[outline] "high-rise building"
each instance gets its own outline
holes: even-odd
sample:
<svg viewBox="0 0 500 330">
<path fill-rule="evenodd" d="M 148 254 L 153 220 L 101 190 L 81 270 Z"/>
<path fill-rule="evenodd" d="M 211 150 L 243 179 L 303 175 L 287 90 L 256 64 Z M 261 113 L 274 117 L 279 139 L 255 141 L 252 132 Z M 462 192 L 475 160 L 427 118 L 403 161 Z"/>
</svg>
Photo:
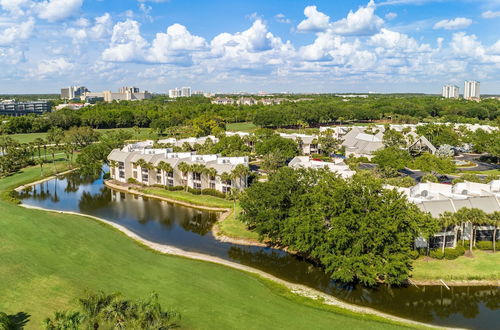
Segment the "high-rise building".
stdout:
<svg viewBox="0 0 500 330">
<path fill-rule="evenodd" d="M 459 96 L 459 87 L 454 85 L 444 85 L 442 88 L 442 97 L 447 98 L 458 98 Z"/>
<path fill-rule="evenodd" d="M 182 87 L 181 92 L 181 96 L 184 97 L 190 97 L 191 95 L 191 88 L 189 87 Z"/>
<path fill-rule="evenodd" d="M 138 93 L 140 92 L 139 88 L 135 87 L 122 87 L 119 89 L 119 93 L 120 93 L 124 94 L 128 92 L 131 93 Z"/>
<path fill-rule="evenodd" d="M 61 98 L 64 99 L 70 99 L 79 98 L 90 90 L 83 86 L 69 86 L 71 87 L 61 89 Z"/>
<path fill-rule="evenodd" d="M 480 83 L 477 81 L 470 80 L 472 81 L 465 81 L 464 86 L 464 99 L 469 99 L 467 100 L 476 99 L 480 99 Z"/>
</svg>

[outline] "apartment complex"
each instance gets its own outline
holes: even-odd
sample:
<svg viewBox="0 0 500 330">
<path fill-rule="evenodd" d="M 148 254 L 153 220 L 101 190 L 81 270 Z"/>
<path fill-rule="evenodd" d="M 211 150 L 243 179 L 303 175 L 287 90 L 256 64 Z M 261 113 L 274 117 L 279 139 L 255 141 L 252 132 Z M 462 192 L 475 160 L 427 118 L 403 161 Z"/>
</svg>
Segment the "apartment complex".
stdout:
<svg viewBox="0 0 500 330">
<path fill-rule="evenodd" d="M 229 192 L 232 188 L 243 189 L 247 187 L 247 174 L 235 178 L 234 173 L 238 166 L 248 169 L 249 157 L 222 157 L 218 155 L 197 155 L 191 152 L 172 152 L 171 148 L 154 149 L 150 143 L 145 143 L 140 145 L 126 146 L 122 149 L 114 149 L 107 158 L 111 165 L 110 174 L 113 179 L 125 183 L 131 178 L 145 185 L 186 186 L 195 189 L 213 189 L 225 193 Z M 161 168 L 162 162 L 170 165 L 172 170 L 167 172 Z"/>
<path fill-rule="evenodd" d="M 178 89 L 180 88 L 170 89 L 168 92 L 169 97 L 172 98 L 185 97 L 189 97 L 192 95 L 191 91 L 191 87 L 181 87 L 183 88 Z"/>
<path fill-rule="evenodd" d="M 442 87 L 442 97 L 447 98 L 451 98 L 458 99 L 459 97 L 459 87 L 455 85 L 446 85 Z"/>
<path fill-rule="evenodd" d="M 327 162 L 319 160 L 312 159 L 308 156 L 297 156 L 291 160 L 288 166 L 295 169 L 303 168 L 318 169 L 326 169 L 332 172 L 336 173 L 343 178 L 350 178 L 357 172 L 350 170 L 349 166 L 344 163 L 342 159 L 335 159 L 335 162 Z"/>
<path fill-rule="evenodd" d="M 283 138 L 290 139 L 296 141 L 303 155 L 308 155 L 315 154 L 319 153 L 318 136 L 316 135 L 309 135 L 296 133 L 292 134 L 280 133 L 278 134 Z"/>
<path fill-rule="evenodd" d="M 7 100 L 0 103 L 0 115 L 16 116 L 20 116 L 28 114 L 42 114 L 46 112 L 51 112 L 51 105 L 46 101 L 19 102 L 12 100 Z"/>
<path fill-rule="evenodd" d="M 60 95 L 61 99 L 69 99 L 69 100 L 82 97 L 85 93 L 90 92 L 86 87 L 82 86 L 69 86 L 71 87 L 61 89 L 61 93 Z"/>
<path fill-rule="evenodd" d="M 477 81 L 472 80 L 470 81 L 465 81 L 464 86 L 464 99 L 471 100 L 479 100 L 480 98 L 480 83 Z"/>
</svg>

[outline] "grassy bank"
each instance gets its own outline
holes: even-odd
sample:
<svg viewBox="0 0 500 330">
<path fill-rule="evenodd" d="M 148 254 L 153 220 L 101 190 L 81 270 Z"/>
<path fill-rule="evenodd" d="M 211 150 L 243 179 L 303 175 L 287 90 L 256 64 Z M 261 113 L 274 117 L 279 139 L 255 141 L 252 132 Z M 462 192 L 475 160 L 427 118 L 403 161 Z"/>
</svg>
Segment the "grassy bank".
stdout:
<svg viewBox="0 0 500 330">
<path fill-rule="evenodd" d="M 218 232 L 222 235 L 233 238 L 243 239 L 258 241 L 259 236 L 256 232 L 250 231 L 244 223 L 238 220 L 232 208 L 230 215 L 222 221 L 218 222 Z M 237 203 L 236 210 L 236 215 L 240 213 L 241 209 Z"/>
<path fill-rule="evenodd" d="M 258 127 L 254 124 L 251 122 L 242 122 L 240 123 L 230 123 L 226 125 L 226 129 L 229 131 L 236 131 L 251 132 L 255 131 Z"/>
<path fill-rule="evenodd" d="M 439 260 L 427 258 L 420 258 L 414 262 L 413 280 L 436 280 L 440 279 L 447 280 L 500 280 L 500 252 L 494 253 L 487 251 L 475 250 L 473 258 L 462 256 L 454 260 Z"/>
<path fill-rule="evenodd" d="M 83 295 L 85 290 L 117 291 L 133 299 L 143 297 L 154 291 L 159 293 L 161 302 L 164 306 L 175 307 L 182 315 L 181 325 L 185 328 L 222 329 L 252 329 L 277 328 L 300 329 L 310 328 L 321 329 L 341 328 L 358 329 L 374 328 L 381 329 L 401 327 L 369 316 L 359 315 L 325 306 L 311 300 L 293 295 L 282 287 L 246 273 L 214 264 L 158 254 L 139 245 L 110 227 L 88 218 L 28 209 L 0 200 L 0 261 L 0 309 L 10 314 L 25 312 L 31 315 L 28 328 L 39 328 L 41 320 L 55 311 L 75 307 L 76 298 Z M 39 168 L 29 168 L 18 174 L 0 180 L 0 191 L 5 191 L 39 178 Z"/>
</svg>

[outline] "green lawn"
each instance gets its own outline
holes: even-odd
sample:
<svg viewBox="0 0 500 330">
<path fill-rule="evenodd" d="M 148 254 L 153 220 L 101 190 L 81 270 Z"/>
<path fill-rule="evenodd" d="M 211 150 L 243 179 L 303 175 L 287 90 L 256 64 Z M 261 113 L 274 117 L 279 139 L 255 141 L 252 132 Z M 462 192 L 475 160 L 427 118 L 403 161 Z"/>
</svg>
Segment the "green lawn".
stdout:
<svg viewBox="0 0 500 330">
<path fill-rule="evenodd" d="M 251 132 L 257 129 L 258 127 L 254 124 L 251 122 L 242 122 L 240 123 L 230 123 L 226 125 L 226 129 L 229 131 L 236 131 Z"/>
<path fill-rule="evenodd" d="M 138 139 L 136 140 L 145 139 L 156 139 L 158 138 L 157 134 L 151 132 L 151 128 L 141 128 L 137 129 L 131 128 L 120 128 L 120 130 L 130 131 L 133 135 L 133 139 Z M 25 134 L 12 134 L 8 136 L 22 143 L 26 143 L 33 142 L 36 138 L 41 138 L 45 139 L 48 133 L 27 133 Z M 97 131 L 103 133 L 107 131 L 112 131 L 118 129 L 98 129 Z"/>
<path fill-rule="evenodd" d="M 173 199 L 180 201 L 189 203 L 197 205 L 220 208 L 229 208 L 233 206 L 233 204 L 231 201 L 221 198 L 213 196 L 207 195 L 196 195 L 188 192 L 182 191 L 169 191 L 165 189 L 161 188 L 153 187 L 150 187 L 140 190 L 145 193 Z"/>
<path fill-rule="evenodd" d="M 463 171 L 459 174 L 474 174 L 491 175 L 500 175 L 500 169 L 492 169 L 494 170 L 480 171 Z"/>
<path fill-rule="evenodd" d="M 492 253 L 487 251 L 473 250 L 473 258 L 462 256 L 454 260 L 444 260 L 426 259 L 420 258 L 414 262 L 413 278 L 416 280 L 432 280 L 436 279 L 451 280 L 496 280 L 500 279 L 500 252 Z"/>
<path fill-rule="evenodd" d="M 219 222 L 218 227 L 220 234 L 230 237 L 254 240 L 258 240 L 259 236 L 256 232 L 250 231 L 245 224 L 237 219 L 234 215 L 234 211 L 232 210 L 230 215 L 225 219 L 223 221 Z M 239 214 L 241 211 L 241 209 L 237 203 L 236 210 L 236 214 Z"/>
<path fill-rule="evenodd" d="M 320 329 L 345 328 L 353 329 L 396 328 L 400 326 L 377 320 L 371 316 L 358 315 L 322 305 L 318 302 L 293 295 L 282 287 L 250 274 L 215 264 L 159 254 L 143 247 L 110 227 L 88 218 L 27 209 L 0 200 L 0 291 L 0 310 L 10 313 L 25 312 L 32 315 L 27 328 L 39 328 L 41 320 L 55 311 L 74 307 L 76 298 L 83 295 L 85 290 L 117 291 L 130 298 L 137 299 L 155 291 L 159 293 L 162 305 L 176 308 L 182 315 L 181 325 L 185 328 L 212 329 L 305 329 L 309 328 Z M 0 180 L 0 191 L 5 191 L 27 182 L 39 179 L 39 169 L 30 167 L 19 174 Z"/>
</svg>

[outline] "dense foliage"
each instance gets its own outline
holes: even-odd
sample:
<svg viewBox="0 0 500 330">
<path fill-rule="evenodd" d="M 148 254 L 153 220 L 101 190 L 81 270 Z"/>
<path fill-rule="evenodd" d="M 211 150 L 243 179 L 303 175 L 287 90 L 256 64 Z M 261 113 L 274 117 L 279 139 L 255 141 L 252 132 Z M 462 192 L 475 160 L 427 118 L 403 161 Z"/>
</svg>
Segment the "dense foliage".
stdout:
<svg viewBox="0 0 500 330">
<path fill-rule="evenodd" d="M 398 192 L 382 189 L 382 181 L 365 172 L 358 173 L 351 179 L 345 180 L 328 171 L 296 170 L 286 167 L 280 169 L 265 182 L 259 182 L 247 189 L 241 198 L 242 220 L 257 231 L 261 237 L 269 239 L 273 243 L 296 251 L 321 264 L 333 279 L 348 282 L 358 281 L 368 285 L 374 285 L 380 281 L 391 284 L 403 283 L 411 269 L 411 261 L 410 254 L 415 238 L 432 227 L 435 220 L 424 214 L 414 205 L 409 203 Z"/>
</svg>

